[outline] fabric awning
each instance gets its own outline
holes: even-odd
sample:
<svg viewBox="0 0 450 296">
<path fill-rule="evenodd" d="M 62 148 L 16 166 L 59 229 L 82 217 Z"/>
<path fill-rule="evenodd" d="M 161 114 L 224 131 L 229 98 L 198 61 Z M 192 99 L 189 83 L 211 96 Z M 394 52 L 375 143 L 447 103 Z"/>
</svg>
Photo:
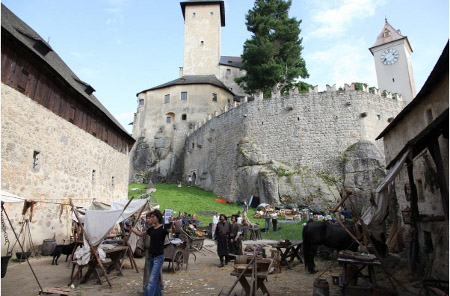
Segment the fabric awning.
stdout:
<svg viewBox="0 0 450 296">
<path fill-rule="evenodd" d="M 27 199 L 10 193 L 5 191 L 1 190 L 1 200 L 2 202 L 13 203 L 17 203 L 26 201 Z"/>
</svg>

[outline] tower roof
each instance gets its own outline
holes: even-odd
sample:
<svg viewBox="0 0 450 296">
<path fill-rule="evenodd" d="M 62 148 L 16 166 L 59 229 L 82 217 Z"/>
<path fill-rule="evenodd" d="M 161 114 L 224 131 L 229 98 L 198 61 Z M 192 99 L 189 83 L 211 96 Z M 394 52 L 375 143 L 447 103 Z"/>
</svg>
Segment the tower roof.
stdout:
<svg viewBox="0 0 450 296">
<path fill-rule="evenodd" d="M 403 39 L 406 39 L 406 43 L 407 43 L 412 53 L 412 49 L 409 43 L 407 36 L 403 36 L 400 31 L 395 29 L 388 23 L 387 19 L 385 19 L 385 23 L 382 29 L 375 42 L 370 49 L 377 47 L 384 44 Z"/>
<path fill-rule="evenodd" d="M 224 1 L 219 0 L 190 0 L 181 2 L 180 3 L 183 15 L 184 20 L 185 18 L 185 7 L 189 5 L 208 5 L 219 4 L 220 6 L 221 22 L 221 26 L 224 27 L 225 25 L 225 12 Z"/>
</svg>

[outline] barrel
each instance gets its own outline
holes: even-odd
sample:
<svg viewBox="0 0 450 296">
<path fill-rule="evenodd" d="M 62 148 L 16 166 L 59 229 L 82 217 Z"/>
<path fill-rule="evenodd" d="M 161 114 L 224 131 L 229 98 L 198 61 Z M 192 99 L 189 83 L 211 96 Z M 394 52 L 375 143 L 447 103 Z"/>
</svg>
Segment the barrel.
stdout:
<svg viewBox="0 0 450 296">
<path fill-rule="evenodd" d="M 314 280 L 313 289 L 313 296 L 329 296 L 329 285 L 327 280 L 322 278 L 317 278 Z"/>
<path fill-rule="evenodd" d="M 42 250 L 42 255 L 45 256 L 50 256 L 55 248 L 57 244 L 55 239 L 46 239 L 43 241 Z"/>
</svg>

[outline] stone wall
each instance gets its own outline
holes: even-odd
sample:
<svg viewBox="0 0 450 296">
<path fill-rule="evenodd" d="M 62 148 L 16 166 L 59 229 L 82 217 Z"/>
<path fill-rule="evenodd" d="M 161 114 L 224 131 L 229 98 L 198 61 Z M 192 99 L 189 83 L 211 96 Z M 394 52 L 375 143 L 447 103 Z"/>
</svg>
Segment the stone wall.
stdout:
<svg viewBox="0 0 450 296">
<path fill-rule="evenodd" d="M 1 122 L 2 126 L 1 141 L 1 189 L 19 196 L 39 201 L 35 207 L 31 228 L 34 244 L 39 245 L 46 239 L 56 237 L 58 243 L 62 243 L 64 238 L 68 238 L 70 234 L 70 212 L 68 206 L 61 207 L 60 203 L 67 204 L 70 197 L 74 200 L 75 205 L 89 205 L 93 199 L 109 203 L 113 200 L 126 199 L 128 190 L 128 155 L 120 152 L 43 107 L 22 94 L 2 83 L 1 98 Z M 22 204 L 7 204 L 6 208 L 16 230 L 20 230 Z M 34 152 L 39 152 L 37 165 L 33 168 L 33 156 Z M 13 234 L 8 232 L 10 240 L 14 243 Z"/>
<path fill-rule="evenodd" d="M 305 176 L 314 173 L 322 178 L 321 184 L 315 183 L 314 187 L 329 188 L 327 194 L 330 201 L 339 197 L 336 192 L 337 187 L 330 186 L 330 179 L 343 184 L 343 160 L 345 150 L 359 141 L 370 141 L 376 145 L 376 149 L 383 151 L 383 143 L 375 143 L 375 139 L 388 123 L 404 106 L 404 101 L 393 98 L 391 94 L 387 97 L 365 91 L 357 91 L 353 90 L 337 91 L 331 89 L 325 92 L 293 95 L 279 99 L 265 99 L 244 103 L 233 109 L 212 119 L 188 136 L 185 146 L 184 173 L 186 175 L 195 170 L 197 177 L 196 184 L 205 189 L 210 190 L 232 201 L 247 198 L 249 194 L 262 195 L 261 182 L 273 183 L 270 202 L 283 202 L 283 194 L 280 190 L 280 179 L 289 179 L 281 183 L 291 183 L 289 191 L 302 190 L 306 185 Z M 310 192 L 305 193 L 315 198 L 323 195 L 323 189 L 316 193 Z M 248 178 L 253 178 L 251 182 L 240 182 L 246 173 Z M 268 168 L 271 174 L 260 174 Z M 259 164 L 266 168 L 256 168 Z"/>
</svg>

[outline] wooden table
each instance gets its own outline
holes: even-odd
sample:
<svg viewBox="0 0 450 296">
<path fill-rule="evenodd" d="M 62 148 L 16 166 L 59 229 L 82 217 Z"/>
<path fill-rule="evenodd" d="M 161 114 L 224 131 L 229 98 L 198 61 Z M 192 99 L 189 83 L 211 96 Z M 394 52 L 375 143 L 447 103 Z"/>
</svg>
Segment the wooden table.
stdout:
<svg viewBox="0 0 450 296">
<path fill-rule="evenodd" d="M 109 250 L 105 250 L 106 256 L 106 257 L 111 259 L 111 263 L 107 263 L 108 266 L 106 270 L 108 274 L 114 269 L 117 271 L 120 276 L 123 276 L 121 265 L 121 260 L 124 256 L 129 247 L 130 246 L 117 246 L 114 248 Z"/>
<path fill-rule="evenodd" d="M 91 258 L 91 259 L 87 265 L 80 265 L 79 266 L 76 261 L 73 261 L 73 265 L 70 285 L 74 282 L 77 276 L 81 273 L 83 268 L 87 266 L 88 270 L 80 282 L 82 284 L 88 282 L 91 276 L 94 275 L 96 279 L 98 284 L 103 284 L 101 277 L 103 275 L 101 271 L 97 270 L 97 268 L 99 265 L 95 258 Z M 108 274 L 114 269 L 118 271 L 119 275 L 123 276 L 120 259 L 122 259 L 127 250 L 128 250 L 129 246 L 116 246 L 115 248 L 105 251 L 107 257 L 111 258 L 111 262 L 101 263 L 106 267 L 106 271 Z M 78 265 L 78 270 L 74 277 L 74 274 L 73 276 L 75 268 Z"/>
<path fill-rule="evenodd" d="M 343 268 L 342 276 L 339 277 L 339 285 L 343 290 L 344 294 L 346 290 L 352 290 L 356 291 L 365 292 L 373 291 L 373 288 L 377 286 L 375 274 L 374 270 L 374 266 L 381 266 L 381 264 L 378 260 L 366 261 L 354 259 L 338 257 L 338 262 L 342 264 Z M 364 286 L 358 285 L 350 285 L 350 281 L 355 279 L 360 278 L 365 280 L 368 285 Z M 348 269 L 349 265 L 355 267 L 356 274 L 352 276 L 348 274 Z M 362 271 L 367 267 L 368 274 L 363 274 Z"/>
<path fill-rule="evenodd" d="M 301 253 L 301 249 L 303 242 L 301 241 L 296 241 L 298 242 L 293 242 L 289 245 L 287 245 L 277 244 L 273 246 L 279 251 L 280 251 L 282 265 L 286 265 L 288 269 L 291 269 L 293 265 L 295 265 L 299 263 L 303 263 L 303 262 L 300 255 Z M 294 262 L 295 259 L 298 259 L 298 261 Z"/>
<path fill-rule="evenodd" d="M 270 294 L 267 288 L 264 283 L 267 278 L 268 274 L 268 270 L 263 272 L 257 272 L 257 290 L 260 289 L 264 295 L 270 296 Z M 246 275 L 239 278 L 239 281 L 245 292 L 245 295 L 250 295 L 250 285 L 246 278 L 246 277 L 250 277 L 252 276 L 251 272 L 250 274 L 246 274 Z M 237 272 L 234 271 L 229 274 L 233 276 L 239 277 L 241 273 Z M 251 296 L 255 295 L 256 291 L 253 291 L 253 295 L 251 295 Z"/>
</svg>

